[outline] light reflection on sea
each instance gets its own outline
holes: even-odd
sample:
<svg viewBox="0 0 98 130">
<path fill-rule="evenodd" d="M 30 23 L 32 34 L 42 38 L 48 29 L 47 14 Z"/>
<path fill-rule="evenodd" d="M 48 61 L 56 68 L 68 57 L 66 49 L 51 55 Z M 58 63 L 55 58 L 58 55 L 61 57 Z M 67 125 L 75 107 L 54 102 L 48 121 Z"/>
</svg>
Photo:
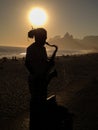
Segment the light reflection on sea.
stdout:
<svg viewBox="0 0 98 130">
<path fill-rule="evenodd" d="M 20 47 L 6 47 L 0 46 L 0 58 L 7 57 L 8 58 L 12 58 L 13 56 L 16 57 L 21 58 L 25 57 L 26 53 L 26 48 Z M 68 49 L 64 50 L 61 50 L 59 49 L 56 54 L 56 56 L 60 56 L 73 55 L 85 54 L 97 52 L 96 50 L 66 50 Z M 54 50 L 47 50 L 47 55 L 50 56 L 53 54 Z"/>
</svg>

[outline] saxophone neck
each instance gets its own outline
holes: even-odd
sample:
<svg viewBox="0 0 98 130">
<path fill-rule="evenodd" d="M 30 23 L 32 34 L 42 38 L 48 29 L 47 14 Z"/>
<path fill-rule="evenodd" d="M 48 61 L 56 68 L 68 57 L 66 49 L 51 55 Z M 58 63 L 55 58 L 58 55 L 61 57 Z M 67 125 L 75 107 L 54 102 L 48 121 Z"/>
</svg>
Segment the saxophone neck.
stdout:
<svg viewBox="0 0 98 130">
<path fill-rule="evenodd" d="M 53 61 L 56 55 L 56 53 L 58 49 L 59 48 L 55 45 L 54 44 L 52 45 L 47 42 L 46 43 L 47 45 L 55 48 L 55 49 L 50 59 L 52 60 L 50 61 Z"/>
<path fill-rule="evenodd" d="M 55 51 L 59 50 L 57 49 L 59 48 L 55 45 L 54 44 L 52 45 L 47 42 L 46 43 L 47 45 L 55 48 Z"/>
</svg>

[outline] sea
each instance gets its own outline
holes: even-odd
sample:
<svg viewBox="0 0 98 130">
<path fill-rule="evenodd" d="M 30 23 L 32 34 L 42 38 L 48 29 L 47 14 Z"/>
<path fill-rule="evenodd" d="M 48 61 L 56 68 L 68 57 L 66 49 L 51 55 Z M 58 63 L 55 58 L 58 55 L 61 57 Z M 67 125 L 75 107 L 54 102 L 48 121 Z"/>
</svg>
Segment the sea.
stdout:
<svg viewBox="0 0 98 130">
<path fill-rule="evenodd" d="M 25 57 L 26 53 L 26 47 L 14 47 L 10 46 L 12 47 L 8 46 L 0 46 L 0 59 L 5 57 L 10 59 L 10 58 L 14 57 L 21 58 Z M 57 53 L 55 54 L 58 56 L 74 55 L 85 54 L 91 53 L 95 51 L 91 50 L 64 50 L 58 49 Z M 47 50 L 47 55 L 50 56 L 52 55 L 53 51 L 54 50 Z"/>
</svg>

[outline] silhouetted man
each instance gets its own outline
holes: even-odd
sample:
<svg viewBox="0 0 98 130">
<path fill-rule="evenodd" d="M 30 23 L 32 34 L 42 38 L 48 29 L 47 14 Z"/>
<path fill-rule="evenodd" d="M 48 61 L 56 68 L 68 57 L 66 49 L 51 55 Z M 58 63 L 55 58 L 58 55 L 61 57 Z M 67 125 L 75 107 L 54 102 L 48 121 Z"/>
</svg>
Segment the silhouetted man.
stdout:
<svg viewBox="0 0 98 130">
<path fill-rule="evenodd" d="M 48 74 L 50 69 L 54 64 L 53 58 L 52 60 L 50 59 L 48 59 L 46 50 L 44 46 L 46 43 L 47 35 L 47 31 L 43 28 L 39 28 L 32 30 L 28 32 L 28 37 L 31 38 L 35 38 L 35 42 L 30 45 L 27 49 L 26 53 L 26 57 L 25 64 L 30 74 L 29 75 L 28 82 L 31 95 L 30 110 L 30 130 L 36 128 L 36 129 L 44 127 L 43 126 L 43 125 L 45 117 L 43 119 L 43 113 L 45 110 L 47 95 L 47 86 L 49 82 L 53 75 L 54 77 L 55 75 L 55 73 L 52 73 Z"/>
</svg>

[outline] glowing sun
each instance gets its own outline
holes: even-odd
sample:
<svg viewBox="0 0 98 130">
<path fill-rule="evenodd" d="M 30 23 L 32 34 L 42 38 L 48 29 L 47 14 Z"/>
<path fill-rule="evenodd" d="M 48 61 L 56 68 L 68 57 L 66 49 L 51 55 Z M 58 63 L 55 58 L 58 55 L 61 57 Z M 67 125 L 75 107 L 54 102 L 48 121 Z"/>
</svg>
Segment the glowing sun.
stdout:
<svg viewBox="0 0 98 130">
<path fill-rule="evenodd" d="M 47 15 L 46 11 L 41 8 L 35 8 L 31 9 L 31 11 L 29 13 L 29 20 L 33 27 L 34 26 L 40 26 L 45 24 L 47 20 Z"/>
</svg>

